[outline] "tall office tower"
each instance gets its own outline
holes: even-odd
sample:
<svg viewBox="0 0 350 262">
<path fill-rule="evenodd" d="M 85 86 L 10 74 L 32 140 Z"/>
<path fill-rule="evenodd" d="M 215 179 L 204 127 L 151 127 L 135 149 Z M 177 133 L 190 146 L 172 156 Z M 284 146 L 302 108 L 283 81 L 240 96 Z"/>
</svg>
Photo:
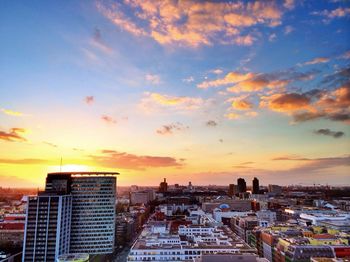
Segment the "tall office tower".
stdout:
<svg viewBox="0 0 350 262">
<path fill-rule="evenodd" d="M 259 186 L 259 181 L 255 176 L 252 182 L 252 194 L 259 194 L 260 189 Z"/>
<path fill-rule="evenodd" d="M 246 183 L 244 179 L 242 178 L 238 178 L 237 181 L 238 191 L 239 193 L 243 193 L 246 192 Z"/>
<path fill-rule="evenodd" d="M 161 193 L 167 192 L 168 186 L 167 181 L 166 183 L 166 178 L 164 178 L 164 181 L 160 183 L 159 190 L 159 192 L 163 192 Z"/>
<path fill-rule="evenodd" d="M 72 179 L 71 189 L 72 199 L 71 238 L 70 245 L 70 253 L 106 254 L 112 253 L 114 249 L 115 231 L 115 220 L 116 212 L 115 208 L 116 194 L 116 173 L 101 173 L 86 172 L 73 175 Z"/>
<path fill-rule="evenodd" d="M 70 234 L 70 221 L 71 215 L 72 199 L 70 195 L 55 195 L 43 192 L 36 196 L 29 196 L 27 204 L 25 233 L 24 237 L 22 262 L 32 261 L 55 262 L 59 255 L 69 252 Z"/>
<path fill-rule="evenodd" d="M 45 191 L 36 196 L 30 196 L 28 201 L 26 223 L 23 252 L 23 262 L 30 261 L 55 261 L 59 255 L 71 253 L 104 254 L 112 253 L 114 248 L 115 232 L 115 210 L 116 188 L 116 175 L 119 173 L 111 172 L 83 172 L 61 173 L 51 173 L 47 175 Z"/>
</svg>

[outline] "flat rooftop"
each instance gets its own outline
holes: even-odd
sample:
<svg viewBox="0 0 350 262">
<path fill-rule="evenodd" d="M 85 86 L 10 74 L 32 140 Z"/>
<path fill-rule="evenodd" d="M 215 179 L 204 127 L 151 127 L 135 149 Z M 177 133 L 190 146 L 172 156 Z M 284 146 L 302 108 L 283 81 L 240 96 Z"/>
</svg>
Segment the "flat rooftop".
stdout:
<svg viewBox="0 0 350 262">
<path fill-rule="evenodd" d="M 76 171 L 74 172 L 58 172 L 48 173 L 48 175 L 64 175 L 81 176 L 115 176 L 120 174 L 121 173 L 115 172 L 94 172 L 90 171 L 88 172 L 84 171 L 80 172 Z"/>
</svg>

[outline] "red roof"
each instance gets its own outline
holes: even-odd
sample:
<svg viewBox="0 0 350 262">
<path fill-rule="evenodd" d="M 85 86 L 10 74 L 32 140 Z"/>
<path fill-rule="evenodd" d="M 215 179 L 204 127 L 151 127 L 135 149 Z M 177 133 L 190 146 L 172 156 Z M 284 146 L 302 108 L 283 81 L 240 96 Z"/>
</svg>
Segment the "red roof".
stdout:
<svg viewBox="0 0 350 262">
<path fill-rule="evenodd" d="M 313 238 L 318 239 L 335 239 L 336 237 L 330 234 L 315 234 L 313 237 Z"/>
</svg>

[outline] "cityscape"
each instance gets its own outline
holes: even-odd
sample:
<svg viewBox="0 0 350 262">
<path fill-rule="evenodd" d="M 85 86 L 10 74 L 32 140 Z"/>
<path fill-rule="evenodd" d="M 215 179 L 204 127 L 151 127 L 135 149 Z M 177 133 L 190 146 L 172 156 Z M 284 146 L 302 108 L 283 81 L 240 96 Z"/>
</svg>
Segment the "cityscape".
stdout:
<svg viewBox="0 0 350 262">
<path fill-rule="evenodd" d="M 350 0 L 97 0 L 49 1 L 1 0 L 0 8 L 0 262 L 233 262 L 350 262 Z"/>
</svg>

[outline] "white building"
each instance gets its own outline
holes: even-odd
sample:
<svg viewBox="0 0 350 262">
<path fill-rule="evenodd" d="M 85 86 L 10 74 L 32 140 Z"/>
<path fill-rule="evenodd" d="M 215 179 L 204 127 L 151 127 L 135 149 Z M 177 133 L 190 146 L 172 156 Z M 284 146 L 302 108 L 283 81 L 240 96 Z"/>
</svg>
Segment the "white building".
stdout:
<svg viewBox="0 0 350 262">
<path fill-rule="evenodd" d="M 150 222 L 136 241 L 129 252 L 127 261 L 143 261 L 147 260 L 152 261 L 178 261 L 191 260 L 196 258 L 200 258 L 202 254 L 217 254 L 221 253 L 232 254 L 254 254 L 255 250 L 247 245 L 244 241 L 239 238 L 226 226 L 216 227 L 218 226 L 197 225 L 179 226 L 178 231 L 176 234 L 170 232 L 168 223 L 166 222 L 158 223 Z"/>
</svg>

